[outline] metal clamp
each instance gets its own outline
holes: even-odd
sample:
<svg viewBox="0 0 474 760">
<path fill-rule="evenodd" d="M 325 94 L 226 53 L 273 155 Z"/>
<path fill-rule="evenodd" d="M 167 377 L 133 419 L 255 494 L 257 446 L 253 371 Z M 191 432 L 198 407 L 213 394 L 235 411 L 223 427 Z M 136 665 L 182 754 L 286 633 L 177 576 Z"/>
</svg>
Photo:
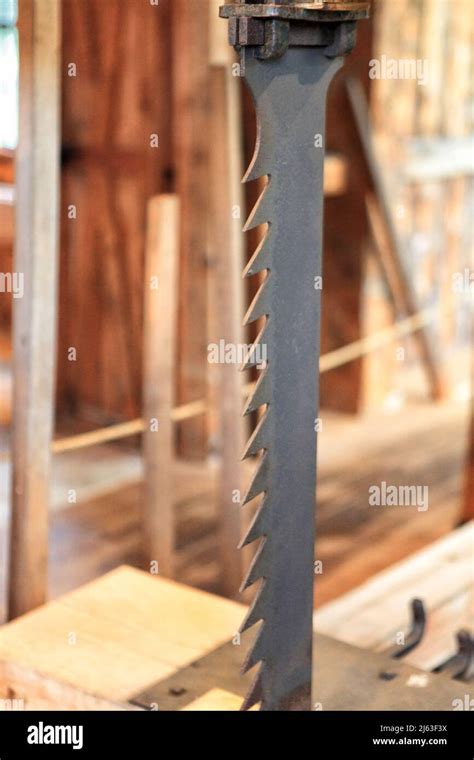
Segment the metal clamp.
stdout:
<svg viewBox="0 0 474 760">
<path fill-rule="evenodd" d="M 327 56 L 331 58 L 349 53 L 355 42 L 355 21 L 368 16 L 370 3 L 356 0 L 325 0 L 310 2 L 269 2 L 259 3 L 243 0 L 243 2 L 223 5 L 220 9 L 221 17 L 229 19 L 229 43 L 237 48 L 253 47 L 257 58 L 264 60 L 280 58 L 290 46 L 316 46 L 327 47 Z"/>
</svg>

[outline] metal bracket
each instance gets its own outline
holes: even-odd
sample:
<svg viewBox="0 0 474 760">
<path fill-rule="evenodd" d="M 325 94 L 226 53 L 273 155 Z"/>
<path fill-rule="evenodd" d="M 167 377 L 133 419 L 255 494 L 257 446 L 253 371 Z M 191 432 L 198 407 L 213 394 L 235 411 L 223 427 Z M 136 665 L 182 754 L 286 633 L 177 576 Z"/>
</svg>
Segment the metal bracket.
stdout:
<svg viewBox="0 0 474 760">
<path fill-rule="evenodd" d="M 229 43 L 239 49 L 252 46 L 255 50 L 255 57 L 261 60 L 274 60 L 285 54 L 289 47 L 298 46 L 319 46 L 327 48 L 327 57 L 332 58 L 348 54 L 355 44 L 356 27 L 355 20 L 368 17 L 369 3 L 351 0 L 328 2 L 271 2 L 257 3 L 244 1 L 225 5 L 220 8 L 221 17 L 229 19 Z"/>
<path fill-rule="evenodd" d="M 450 675 L 453 679 L 468 683 L 474 680 L 474 639 L 468 630 L 460 630 L 457 634 L 457 653 L 433 670 L 434 673 L 442 673 Z"/>
<path fill-rule="evenodd" d="M 411 603 L 412 622 L 410 631 L 405 638 L 405 642 L 402 646 L 396 645 L 387 649 L 383 653 L 395 659 L 402 658 L 414 649 L 422 641 L 426 628 L 426 624 L 427 620 L 425 608 L 422 600 L 414 598 Z"/>
</svg>

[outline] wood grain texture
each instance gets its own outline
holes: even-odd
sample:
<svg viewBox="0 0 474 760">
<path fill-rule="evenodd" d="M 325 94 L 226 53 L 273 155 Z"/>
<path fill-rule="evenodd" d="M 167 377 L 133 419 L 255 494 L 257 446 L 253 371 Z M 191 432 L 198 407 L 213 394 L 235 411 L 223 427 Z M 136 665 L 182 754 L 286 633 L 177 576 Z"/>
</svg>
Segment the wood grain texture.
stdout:
<svg viewBox="0 0 474 760">
<path fill-rule="evenodd" d="M 242 697 L 220 688 L 215 687 L 185 706 L 182 711 L 236 711 L 240 710 L 243 701 Z M 259 706 L 256 705 L 251 710 L 257 711 Z"/>
<path fill-rule="evenodd" d="M 173 195 L 162 195 L 150 199 L 148 206 L 147 238 L 144 285 L 145 303 L 144 331 L 143 408 L 144 432 L 143 442 L 144 472 L 143 531 L 145 561 L 148 568 L 150 562 L 157 562 L 160 573 L 167 577 L 173 577 L 175 532 L 174 519 L 174 496 L 175 490 L 173 481 L 174 429 L 172 414 L 174 399 L 174 383 L 176 364 L 176 320 L 178 309 L 179 227 L 180 218 L 178 197 Z"/>
<path fill-rule="evenodd" d="M 9 616 L 14 617 L 43 603 L 47 595 L 48 511 L 49 501 L 50 445 L 53 430 L 58 254 L 59 123 L 60 7 L 58 0 L 21 0 L 19 5 L 20 73 L 21 104 L 20 111 L 20 133 L 17 157 L 17 192 L 15 270 L 24 276 L 24 296 L 14 300 L 14 335 L 13 472 L 10 561 Z"/>
<path fill-rule="evenodd" d="M 174 117 L 172 136 L 175 164 L 175 191 L 180 197 L 182 205 L 180 237 L 181 243 L 180 270 L 182 274 L 180 282 L 178 402 L 185 403 L 205 396 L 207 391 L 207 338 L 206 329 L 209 196 L 209 153 L 212 147 L 209 138 L 209 0 L 194 2 L 186 0 L 172 0 L 172 106 Z M 179 431 L 179 451 L 183 456 L 202 457 L 207 451 L 207 421 L 205 416 L 184 422 Z"/>
<path fill-rule="evenodd" d="M 22 668 L 27 668 L 100 699 L 120 704 L 136 693 L 218 646 L 233 636 L 244 611 L 243 606 L 127 567 L 123 567 L 3 627 L 0 631 L 0 661 L 13 663 Z"/>
<path fill-rule="evenodd" d="M 76 411 L 101 410 L 103 423 L 138 416 L 141 410 L 141 388 L 144 255 L 146 228 L 146 206 L 149 196 L 169 190 L 172 161 L 170 91 L 171 86 L 169 30 L 171 3 L 165 0 L 156 5 L 115 0 L 65 0 L 63 31 L 63 101 L 62 240 L 59 369 L 59 404 L 63 410 Z M 68 347 L 77 348 L 77 362 L 68 361 Z M 77 218 L 70 218 L 70 206 L 75 206 Z M 76 66 L 76 76 L 70 76 L 72 63 Z"/>
</svg>

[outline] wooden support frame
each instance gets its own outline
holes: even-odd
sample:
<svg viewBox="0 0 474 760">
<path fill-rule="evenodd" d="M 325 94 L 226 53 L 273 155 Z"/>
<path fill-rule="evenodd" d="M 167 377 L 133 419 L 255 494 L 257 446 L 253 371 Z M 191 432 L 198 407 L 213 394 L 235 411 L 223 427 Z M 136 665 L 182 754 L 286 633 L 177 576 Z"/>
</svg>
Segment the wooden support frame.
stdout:
<svg viewBox="0 0 474 760">
<path fill-rule="evenodd" d="M 157 562 L 157 572 L 168 577 L 174 577 L 174 545 L 175 541 L 173 483 L 174 433 L 173 418 L 174 386 L 176 359 L 180 205 L 177 195 L 162 195 L 151 198 L 148 205 L 148 213 L 144 292 L 145 296 L 144 323 L 143 412 L 143 447 L 144 467 L 143 508 L 143 531 L 145 558 L 147 563 Z"/>
<path fill-rule="evenodd" d="M 17 187 L 15 269 L 24 276 L 24 296 L 14 300 L 13 331 L 14 336 L 13 467 L 10 561 L 9 617 L 13 618 L 45 602 L 47 597 L 47 571 L 49 479 L 54 410 L 54 385 L 56 354 L 56 313 L 58 281 L 58 209 L 60 133 L 59 123 L 60 63 L 60 0 L 19 0 L 20 79 L 20 130 L 17 157 Z"/>
</svg>

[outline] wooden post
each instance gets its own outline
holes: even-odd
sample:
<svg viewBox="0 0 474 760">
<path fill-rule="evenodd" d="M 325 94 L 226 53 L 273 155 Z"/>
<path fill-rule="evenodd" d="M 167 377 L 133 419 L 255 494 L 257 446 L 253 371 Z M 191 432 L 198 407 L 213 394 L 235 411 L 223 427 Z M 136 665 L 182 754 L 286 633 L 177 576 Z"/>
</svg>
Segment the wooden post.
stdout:
<svg viewBox="0 0 474 760">
<path fill-rule="evenodd" d="M 227 344 L 237 345 L 243 342 L 242 318 L 244 311 L 242 272 L 244 246 L 242 228 L 245 215 L 245 206 L 241 182 L 243 170 L 240 100 L 240 79 L 232 72 L 233 54 L 227 40 L 227 24 L 218 17 L 219 2 L 212 0 L 210 6 L 211 119 L 210 198 L 211 208 L 209 232 L 211 257 L 209 299 L 209 333 L 211 341 L 218 343 L 221 339 Z M 241 531 L 240 500 L 242 485 L 242 470 L 240 461 L 244 444 L 244 422 L 241 416 L 243 376 L 237 365 L 223 363 L 210 369 L 212 406 L 216 411 L 215 443 L 220 456 L 217 499 L 220 525 L 221 592 L 231 597 L 237 594 L 242 577 L 242 555 L 237 549 Z"/>
<path fill-rule="evenodd" d="M 172 128 L 175 171 L 175 189 L 181 200 L 180 256 L 181 270 L 179 309 L 178 403 L 188 403 L 204 396 L 207 392 L 206 331 L 207 289 L 207 230 L 209 179 L 208 171 L 209 157 L 212 147 L 209 137 L 209 99 L 208 24 L 209 0 L 172 0 L 172 78 L 173 112 L 177 121 Z M 208 452 L 208 433 L 206 416 L 187 420 L 178 427 L 178 450 L 184 458 L 204 459 Z"/>
<path fill-rule="evenodd" d="M 464 489 L 462 498 L 461 519 L 461 524 L 474 519 L 474 404 L 471 407 L 471 417 L 470 421 L 468 447 L 466 463 Z"/>
<path fill-rule="evenodd" d="M 464 479 L 460 520 L 461 525 L 474 519 L 474 319 L 471 319 L 471 342 L 471 392 L 470 415 Z"/>
<path fill-rule="evenodd" d="M 175 538 L 173 508 L 173 424 L 172 417 L 176 363 L 177 295 L 179 251 L 179 199 L 174 195 L 162 195 L 151 198 L 148 205 L 148 214 L 145 271 L 143 403 L 144 436 L 143 441 L 144 465 L 144 502 L 143 529 L 146 563 L 158 562 L 158 573 L 172 578 L 174 570 L 174 542 Z"/>
<path fill-rule="evenodd" d="M 15 271 L 24 278 L 23 298 L 14 299 L 13 330 L 14 334 L 13 469 L 9 604 L 9 617 L 13 618 L 45 602 L 47 593 L 48 513 L 50 464 L 50 448 L 53 428 L 56 351 L 56 327 L 58 244 L 59 132 L 60 0 L 19 0 L 20 77 L 20 131 L 17 155 L 17 190 Z"/>
</svg>

